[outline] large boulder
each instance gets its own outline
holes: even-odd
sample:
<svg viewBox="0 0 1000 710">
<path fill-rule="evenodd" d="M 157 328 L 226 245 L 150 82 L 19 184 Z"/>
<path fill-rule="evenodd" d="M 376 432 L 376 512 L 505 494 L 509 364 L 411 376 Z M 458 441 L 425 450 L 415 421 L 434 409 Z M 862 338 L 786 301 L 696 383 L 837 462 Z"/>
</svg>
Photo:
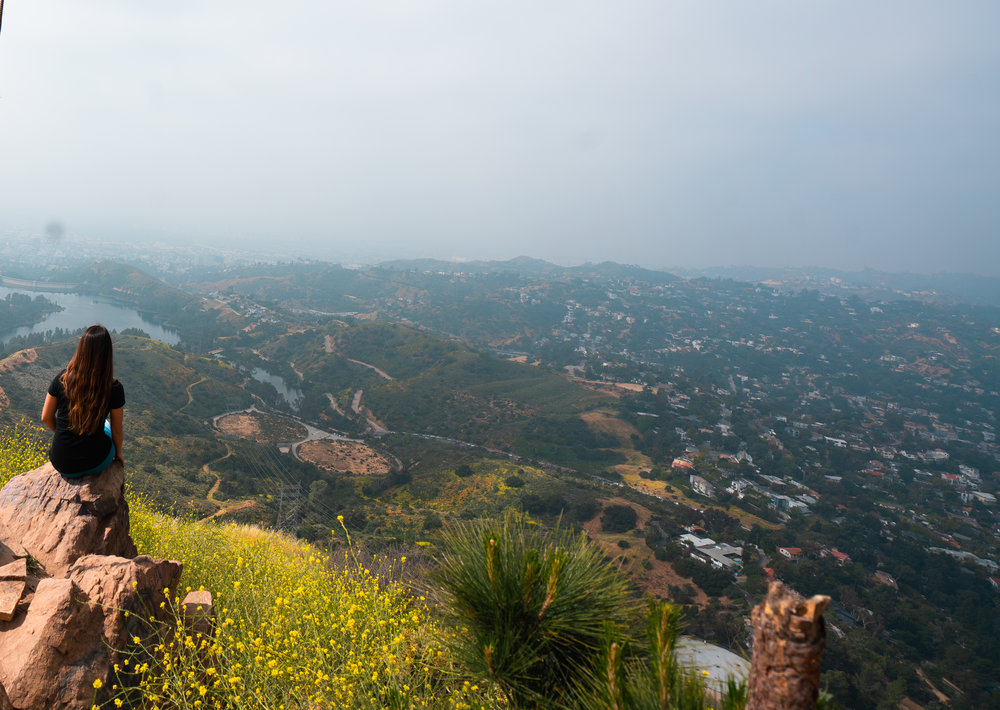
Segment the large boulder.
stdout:
<svg viewBox="0 0 1000 710">
<path fill-rule="evenodd" d="M 129 535 L 128 506 L 123 494 L 124 469 L 120 462 L 115 462 L 99 475 L 85 476 L 79 479 L 64 479 L 48 462 L 41 467 L 14 477 L 0 491 L 0 544 L 9 548 L 18 556 L 28 555 L 36 560 L 45 575 L 65 577 L 69 568 L 78 558 L 88 554 L 99 554 L 132 557 L 136 555 L 136 549 Z"/>
<path fill-rule="evenodd" d="M 0 629 L 0 678 L 15 708 L 88 708 L 94 695 L 93 682 L 97 677 L 107 678 L 107 667 L 100 661 L 107 650 L 103 648 L 103 614 L 98 607 L 82 602 L 82 593 L 70 579 L 49 578 L 40 581 L 28 608 Z"/>
<path fill-rule="evenodd" d="M 100 555 L 89 555 L 79 559 L 70 570 L 70 578 L 90 602 L 104 608 L 104 638 L 111 647 L 120 648 L 130 639 L 136 636 L 146 639 L 150 634 L 149 615 L 160 616 L 162 612 L 160 605 L 165 600 L 164 589 L 175 587 L 182 570 L 181 562 L 160 560 L 144 555 L 131 559 Z"/>
<path fill-rule="evenodd" d="M 90 708 L 95 699 L 94 680 L 101 680 L 102 690 L 95 692 L 98 703 L 106 699 L 115 680 L 112 669 L 122 653 L 136 652 L 135 639 L 157 641 L 165 624 L 164 591 L 176 589 L 182 564 L 137 555 L 129 531 L 127 503 L 123 496 L 124 468 L 117 462 L 99 475 L 65 481 L 49 464 L 13 478 L 0 492 L 0 608 L 0 689 L 5 689 L 10 705 L 0 691 L 0 709 L 27 710 L 37 708 Z"/>
</svg>

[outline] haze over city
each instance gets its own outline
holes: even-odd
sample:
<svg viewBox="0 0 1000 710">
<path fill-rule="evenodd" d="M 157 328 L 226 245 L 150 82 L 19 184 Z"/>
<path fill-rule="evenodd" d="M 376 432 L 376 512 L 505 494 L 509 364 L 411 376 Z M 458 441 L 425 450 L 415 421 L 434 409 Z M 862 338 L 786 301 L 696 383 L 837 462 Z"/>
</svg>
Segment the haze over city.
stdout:
<svg viewBox="0 0 1000 710">
<path fill-rule="evenodd" d="M 726 265 L 801 266 L 1000 275 L 998 183 L 1000 45 L 994 40 L 1000 9 L 991 2 L 767 3 L 752 4 L 550 2 L 462 3 L 449 0 L 415 3 L 217 2 L 134 5 L 11 0 L 4 9 L 0 57 L 0 237 L 53 230 L 64 239 L 151 240 L 237 246 L 353 262 L 419 256 L 504 259 L 524 254 L 563 264 L 610 260 L 658 268 Z"/>
</svg>

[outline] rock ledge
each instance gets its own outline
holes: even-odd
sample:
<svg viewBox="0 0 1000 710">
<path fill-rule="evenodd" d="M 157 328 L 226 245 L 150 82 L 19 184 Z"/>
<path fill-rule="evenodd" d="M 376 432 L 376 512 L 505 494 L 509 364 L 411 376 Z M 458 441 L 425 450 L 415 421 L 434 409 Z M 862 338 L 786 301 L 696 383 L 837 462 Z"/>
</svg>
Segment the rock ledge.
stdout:
<svg viewBox="0 0 1000 710">
<path fill-rule="evenodd" d="M 149 637 L 148 617 L 163 615 L 164 589 L 176 589 L 182 564 L 138 555 L 129 533 L 129 507 L 123 496 L 124 468 L 117 462 L 98 475 L 75 480 L 63 479 L 49 463 L 11 479 L 0 492 L 0 709 L 31 710 L 38 708 L 90 708 L 94 698 L 94 680 L 101 679 L 104 693 L 110 692 L 113 665 L 119 660 L 119 651 L 131 647 L 133 637 Z"/>
</svg>

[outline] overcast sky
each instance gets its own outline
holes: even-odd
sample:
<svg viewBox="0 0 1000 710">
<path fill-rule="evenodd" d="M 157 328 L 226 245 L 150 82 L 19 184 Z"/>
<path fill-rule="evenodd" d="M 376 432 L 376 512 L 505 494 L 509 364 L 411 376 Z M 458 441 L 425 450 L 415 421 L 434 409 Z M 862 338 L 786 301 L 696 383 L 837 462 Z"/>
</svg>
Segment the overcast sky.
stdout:
<svg viewBox="0 0 1000 710">
<path fill-rule="evenodd" d="M 423 256 L 505 259 L 524 254 L 568 265 L 607 259 L 657 268 L 724 265 L 870 267 L 891 271 L 1000 273 L 1000 4 L 994 0 L 952 2 L 791 0 L 779 2 L 523 0 L 333 0 L 128 2 L 124 0 L 6 0 L 0 34 L 0 233 L 41 232 L 52 219 L 64 223 L 68 239 L 136 239 L 251 246 L 347 261 Z"/>
</svg>

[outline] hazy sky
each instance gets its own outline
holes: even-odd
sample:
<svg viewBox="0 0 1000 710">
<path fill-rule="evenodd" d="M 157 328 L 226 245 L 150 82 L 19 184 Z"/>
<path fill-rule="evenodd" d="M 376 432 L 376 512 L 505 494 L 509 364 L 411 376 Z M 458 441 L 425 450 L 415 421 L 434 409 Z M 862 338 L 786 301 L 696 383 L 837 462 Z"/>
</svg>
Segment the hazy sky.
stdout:
<svg viewBox="0 0 1000 710">
<path fill-rule="evenodd" d="M 246 1 L 6 0 L 0 37 L 0 233 L 42 231 L 51 219 L 66 224 L 66 238 L 153 239 L 261 247 L 348 261 L 418 256 L 504 258 L 525 254 L 567 264 L 608 259 L 652 267 L 730 265 L 807 265 L 926 272 L 963 270 L 1000 276 L 1000 9 L 997 0 L 716 2 L 712 0 L 566 0 Z"/>
</svg>

